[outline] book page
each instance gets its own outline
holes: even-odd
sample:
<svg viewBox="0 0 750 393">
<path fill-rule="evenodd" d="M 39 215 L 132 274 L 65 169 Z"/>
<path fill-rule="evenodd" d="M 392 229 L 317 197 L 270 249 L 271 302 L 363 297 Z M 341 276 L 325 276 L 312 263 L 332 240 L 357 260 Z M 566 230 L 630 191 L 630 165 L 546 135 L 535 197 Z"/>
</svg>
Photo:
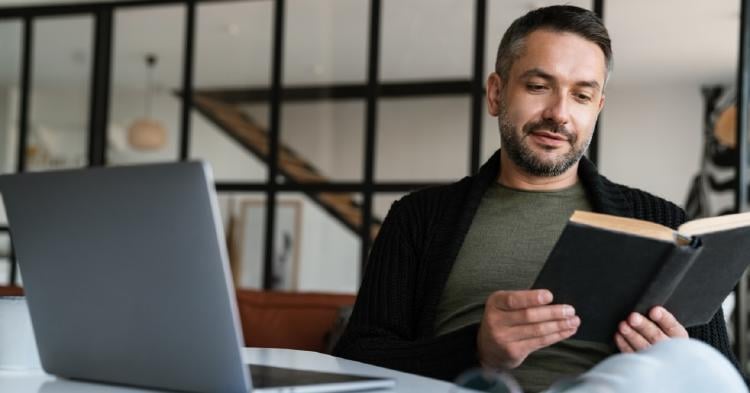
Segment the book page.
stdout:
<svg viewBox="0 0 750 393">
<path fill-rule="evenodd" d="M 626 233 L 638 236 L 646 237 L 669 242 L 676 242 L 676 233 L 672 229 L 662 225 L 646 221 L 631 218 L 621 217 L 604 214 L 576 210 L 571 217 L 570 221 L 599 228 Z"/>
<path fill-rule="evenodd" d="M 683 224 L 679 227 L 679 231 L 684 234 L 689 236 L 693 236 L 697 235 L 742 227 L 750 225 L 750 212 L 743 213 L 712 217 L 694 220 Z"/>
</svg>

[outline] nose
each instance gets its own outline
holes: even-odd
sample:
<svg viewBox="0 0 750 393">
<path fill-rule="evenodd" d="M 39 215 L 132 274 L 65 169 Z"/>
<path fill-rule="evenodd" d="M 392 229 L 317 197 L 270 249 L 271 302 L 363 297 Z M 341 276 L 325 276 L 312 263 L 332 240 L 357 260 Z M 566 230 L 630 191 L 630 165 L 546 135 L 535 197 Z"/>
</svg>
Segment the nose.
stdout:
<svg viewBox="0 0 750 393">
<path fill-rule="evenodd" d="M 570 119 L 570 115 L 567 101 L 565 95 L 560 93 L 556 94 L 550 95 L 547 103 L 545 109 L 542 114 L 545 120 L 552 122 L 559 125 L 564 125 L 568 123 Z"/>
</svg>

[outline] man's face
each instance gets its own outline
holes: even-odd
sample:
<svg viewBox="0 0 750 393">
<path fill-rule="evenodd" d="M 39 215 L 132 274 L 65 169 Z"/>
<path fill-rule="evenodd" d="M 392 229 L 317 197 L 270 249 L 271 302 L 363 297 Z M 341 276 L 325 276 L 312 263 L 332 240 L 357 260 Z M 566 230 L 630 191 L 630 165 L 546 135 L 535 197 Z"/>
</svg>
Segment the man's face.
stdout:
<svg viewBox="0 0 750 393">
<path fill-rule="evenodd" d="M 538 30 L 526 36 L 524 51 L 512 66 L 506 82 L 496 74 L 491 75 L 488 84 L 488 97 L 490 113 L 498 117 L 503 150 L 520 169 L 533 176 L 558 176 L 578 162 L 590 143 L 598 114 L 604 103 L 603 88 L 606 76 L 606 65 L 603 52 L 597 45 L 575 34 Z"/>
</svg>

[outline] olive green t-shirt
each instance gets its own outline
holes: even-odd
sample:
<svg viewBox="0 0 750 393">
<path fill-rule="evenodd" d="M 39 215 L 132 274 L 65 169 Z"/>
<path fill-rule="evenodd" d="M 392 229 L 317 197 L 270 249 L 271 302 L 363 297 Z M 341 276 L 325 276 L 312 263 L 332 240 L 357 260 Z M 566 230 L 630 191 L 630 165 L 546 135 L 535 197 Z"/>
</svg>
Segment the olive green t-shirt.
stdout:
<svg viewBox="0 0 750 393">
<path fill-rule="evenodd" d="M 436 335 L 441 335 L 481 321 L 487 297 L 496 290 L 522 290 L 530 287 L 563 229 L 566 222 L 574 210 L 592 210 L 580 181 L 575 185 L 561 190 L 538 192 L 511 189 L 495 183 L 484 194 L 448 279 L 437 310 L 435 325 Z M 510 371 L 526 392 L 537 392 L 547 388 L 558 379 L 579 374 L 587 370 L 611 353 L 611 349 L 603 344 L 573 340 L 567 340 L 532 353 L 519 367 Z"/>
</svg>

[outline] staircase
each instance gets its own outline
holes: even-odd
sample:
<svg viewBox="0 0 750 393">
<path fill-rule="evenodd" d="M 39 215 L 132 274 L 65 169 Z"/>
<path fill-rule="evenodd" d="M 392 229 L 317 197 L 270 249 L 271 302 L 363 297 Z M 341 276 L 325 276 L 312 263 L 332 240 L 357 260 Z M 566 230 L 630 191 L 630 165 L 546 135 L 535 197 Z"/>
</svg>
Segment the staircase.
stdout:
<svg viewBox="0 0 750 393">
<path fill-rule="evenodd" d="M 194 108 L 225 133 L 265 163 L 269 165 L 269 133 L 261 127 L 249 116 L 232 105 L 200 93 L 196 93 L 193 97 Z M 350 193 L 316 192 L 305 192 L 309 197 L 347 228 L 359 235 L 363 219 L 361 206 Z M 311 164 L 287 146 L 279 144 L 279 173 L 286 177 L 289 181 L 300 184 L 317 183 L 326 183 L 331 181 L 323 175 Z M 371 239 L 375 238 L 382 222 L 374 217 L 370 230 Z"/>
</svg>

